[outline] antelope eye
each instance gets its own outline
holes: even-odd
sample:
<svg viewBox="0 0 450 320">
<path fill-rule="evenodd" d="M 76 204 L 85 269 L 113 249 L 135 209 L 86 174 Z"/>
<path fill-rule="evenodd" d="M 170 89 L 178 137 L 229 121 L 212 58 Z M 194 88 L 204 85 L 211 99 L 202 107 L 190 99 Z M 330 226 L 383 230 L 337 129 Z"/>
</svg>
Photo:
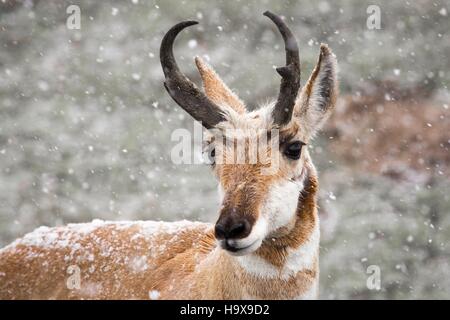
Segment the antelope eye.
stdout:
<svg viewBox="0 0 450 320">
<path fill-rule="evenodd" d="M 301 154 L 301 150 L 303 145 L 305 145 L 306 144 L 300 141 L 296 141 L 287 145 L 284 151 L 284 154 L 289 158 L 294 160 L 298 160 L 300 158 Z"/>
<path fill-rule="evenodd" d="M 208 152 L 208 156 L 209 164 L 214 165 L 215 163 L 215 148 L 213 148 Z"/>
</svg>

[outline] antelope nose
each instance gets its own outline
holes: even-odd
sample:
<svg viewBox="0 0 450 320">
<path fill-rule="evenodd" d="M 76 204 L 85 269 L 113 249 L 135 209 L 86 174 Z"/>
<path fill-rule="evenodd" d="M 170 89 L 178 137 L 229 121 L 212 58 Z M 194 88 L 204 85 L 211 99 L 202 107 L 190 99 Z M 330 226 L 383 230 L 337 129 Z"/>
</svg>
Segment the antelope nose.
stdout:
<svg viewBox="0 0 450 320">
<path fill-rule="evenodd" d="M 231 217 L 221 218 L 217 222 L 215 226 L 215 235 L 218 240 L 229 239 L 235 239 L 244 238 L 250 234 L 251 228 L 250 223 L 245 219 L 238 219 Z"/>
</svg>

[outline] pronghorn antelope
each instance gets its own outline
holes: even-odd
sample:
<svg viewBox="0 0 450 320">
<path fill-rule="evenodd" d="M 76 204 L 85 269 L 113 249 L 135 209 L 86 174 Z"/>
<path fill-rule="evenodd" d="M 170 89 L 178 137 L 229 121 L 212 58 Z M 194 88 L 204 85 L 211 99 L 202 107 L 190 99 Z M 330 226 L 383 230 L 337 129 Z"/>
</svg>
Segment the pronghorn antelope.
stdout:
<svg viewBox="0 0 450 320">
<path fill-rule="evenodd" d="M 279 95 L 276 101 L 249 113 L 242 101 L 225 85 L 212 68 L 199 58 L 195 60 L 203 82 L 205 93 L 198 89 L 179 69 L 173 54 L 173 42 L 181 30 L 198 22 L 192 21 L 181 22 L 170 29 L 163 38 L 160 51 L 160 57 L 165 77 L 165 87 L 172 98 L 188 113 L 203 124 L 207 133 L 216 130 L 226 133 L 239 128 L 239 136 L 231 134 L 228 139 L 246 141 L 245 151 L 255 129 L 267 133 L 276 128 L 278 134 L 267 137 L 278 142 L 278 148 L 263 152 L 256 163 L 212 162 L 211 167 L 218 180 L 222 203 L 216 224 L 182 221 L 170 223 L 158 222 L 107 222 L 96 220 L 90 223 L 51 228 L 41 227 L 17 240 L 0 251 L 0 299 L 265 299 L 305 299 L 317 297 L 319 270 L 319 222 L 316 203 L 317 176 L 306 146 L 334 107 L 338 91 L 336 59 L 328 47 L 322 43 L 317 64 L 305 86 L 300 89 L 300 61 L 296 39 L 280 17 L 269 12 L 263 14 L 273 21 L 284 39 L 287 65 L 276 69 L 281 76 Z M 220 153 L 226 160 L 233 152 L 227 152 L 229 146 L 209 134 L 206 144 L 212 158 Z M 268 151 L 278 159 L 276 170 L 272 174 L 262 173 L 273 158 Z"/>
</svg>

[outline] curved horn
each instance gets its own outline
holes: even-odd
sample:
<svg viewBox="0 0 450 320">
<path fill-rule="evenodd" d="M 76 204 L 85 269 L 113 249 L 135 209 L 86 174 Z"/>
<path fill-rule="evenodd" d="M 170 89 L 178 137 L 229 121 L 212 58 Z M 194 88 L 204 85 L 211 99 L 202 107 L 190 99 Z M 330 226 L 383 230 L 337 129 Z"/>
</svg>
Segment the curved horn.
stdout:
<svg viewBox="0 0 450 320">
<path fill-rule="evenodd" d="M 215 104 L 188 79 L 179 69 L 173 54 L 173 42 L 180 31 L 189 26 L 199 23 L 196 21 L 184 21 L 173 26 L 165 35 L 162 40 L 160 50 L 160 59 L 165 77 L 164 85 L 169 94 L 175 101 L 179 105 L 197 121 L 201 121 L 204 127 L 208 129 L 212 128 L 218 123 L 225 120 L 220 111 L 220 108 Z"/>
<path fill-rule="evenodd" d="M 287 124 L 291 119 L 295 103 L 300 87 L 300 62 L 298 45 L 296 39 L 290 30 L 280 17 L 268 11 L 263 14 L 274 22 L 282 36 L 285 44 L 286 58 L 286 66 L 280 67 L 275 70 L 282 76 L 279 94 L 273 112 L 273 117 L 274 123 L 280 126 Z"/>
</svg>

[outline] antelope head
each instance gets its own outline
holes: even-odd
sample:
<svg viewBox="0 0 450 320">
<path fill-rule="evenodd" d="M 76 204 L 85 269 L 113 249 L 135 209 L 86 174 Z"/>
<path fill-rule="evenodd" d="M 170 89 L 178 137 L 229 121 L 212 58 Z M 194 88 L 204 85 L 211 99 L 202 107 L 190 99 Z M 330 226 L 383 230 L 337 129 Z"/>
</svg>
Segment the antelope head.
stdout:
<svg viewBox="0 0 450 320">
<path fill-rule="evenodd" d="M 160 58 L 165 78 L 164 85 L 170 96 L 188 113 L 208 130 L 207 151 L 212 159 L 211 166 L 218 179 L 222 203 L 218 219 L 215 225 L 215 235 L 221 247 L 233 255 L 245 255 L 256 251 L 266 241 L 289 234 L 298 218 L 297 209 L 300 194 L 303 189 L 309 174 L 315 174 L 306 146 L 334 107 L 338 91 L 337 84 L 337 66 L 336 59 L 327 45 L 321 44 L 317 63 L 304 87 L 300 87 L 300 61 L 297 41 L 291 31 L 280 17 L 270 12 L 263 14 L 274 22 L 284 41 L 286 56 L 286 65 L 275 69 L 281 77 L 281 83 L 277 100 L 251 112 L 247 111 L 245 104 L 225 85 L 212 68 L 199 58 L 194 58 L 202 79 L 205 93 L 198 89 L 179 69 L 173 55 L 173 43 L 180 30 L 198 23 L 194 21 L 181 22 L 170 29 L 163 38 L 160 51 Z M 261 153 L 261 143 L 257 143 L 258 150 L 255 158 L 252 146 L 254 141 L 267 141 Z M 249 161 L 250 157 L 256 161 Z"/>
</svg>

